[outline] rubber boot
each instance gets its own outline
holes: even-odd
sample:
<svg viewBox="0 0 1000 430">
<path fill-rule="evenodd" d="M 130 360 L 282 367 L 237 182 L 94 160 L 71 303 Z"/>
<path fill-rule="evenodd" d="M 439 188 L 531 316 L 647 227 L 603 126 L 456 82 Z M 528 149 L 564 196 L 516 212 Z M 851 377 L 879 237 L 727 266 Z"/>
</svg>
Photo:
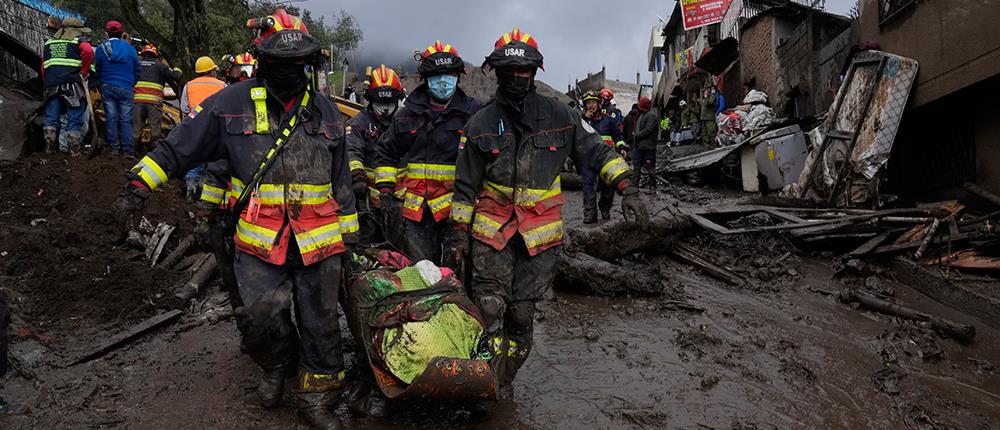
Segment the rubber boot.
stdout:
<svg viewBox="0 0 1000 430">
<path fill-rule="evenodd" d="M 81 152 L 83 143 L 83 137 L 82 133 L 78 132 L 66 132 L 66 140 L 70 155 L 74 157 L 79 156 Z"/>
<path fill-rule="evenodd" d="M 597 222 L 597 211 L 596 202 L 592 201 L 584 201 L 584 205 L 583 224 L 593 224 Z"/>
<path fill-rule="evenodd" d="M 285 381 L 289 374 L 288 369 L 284 367 L 279 367 L 271 370 L 264 370 L 260 383 L 257 388 L 257 392 L 262 404 L 265 408 L 273 408 L 278 406 L 281 402 L 285 386 Z"/>
<path fill-rule="evenodd" d="M 298 411 L 306 420 L 312 428 L 327 430 L 340 430 L 344 428 L 339 418 L 335 415 L 334 410 L 341 397 L 344 390 L 343 371 L 338 375 L 315 374 L 300 369 L 298 377 L 299 387 L 295 394 L 296 404 Z"/>
<path fill-rule="evenodd" d="M 353 385 L 347 394 L 348 409 L 352 412 L 361 416 L 376 417 L 384 417 L 388 416 L 387 406 L 387 400 L 381 390 L 374 381 L 372 375 Z"/>
<path fill-rule="evenodd" d="M 58 141 L 58 130 L 54 127 L 44 127 L 43 130 L 44 146 L 45 144 L 44 153 L 52 153 L 57 151 Z"/>
</svg>

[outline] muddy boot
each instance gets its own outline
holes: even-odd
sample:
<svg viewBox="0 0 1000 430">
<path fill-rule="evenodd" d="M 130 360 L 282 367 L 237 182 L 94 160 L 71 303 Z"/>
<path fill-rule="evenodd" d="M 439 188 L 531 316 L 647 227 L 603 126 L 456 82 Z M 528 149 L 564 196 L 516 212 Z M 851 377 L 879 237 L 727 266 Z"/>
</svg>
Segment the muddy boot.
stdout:
<svg viewBox="0 0 1000 430">
<path fill-rule="evenodd" d="M 260 383 L 257 388 L 257 392 L 260 398 L 262 405 L 266 408 L 273 408 L 278 406 L 282 399 L 284 391 L 285 379 L 289 376 L 287 368 L 277 368 L 270 370 L 264 370 Z"/>
<path fill-rule="evenodd" d="M 614 200 L 613 199 L 613 194 L 608 198 L 603 197 L 599 200 L 598 205 L 601 215 L 601 221 L 609 221 L 611 218 L 611 212 Z"/>
<path fill-rule="evenodd" d="M 67 145 L 69 150 L 69 154 L 74 157 L 79 156 L 81 152 L 83 144 L 83 135 L 79 132 L 71 132 L 66 132 L 66 137 Z"/>
<path fill-rule="evenodd" d="M 584 205 L 583 224 L 593 224 L 597 222 L 597 212 L 596 203 L 593 201 L 584 201 Z"/>
<path fill-rule="evenodd" d="M 334 410 L 341 397 L 344 389 L 343 372 L 339 374 L 317 374 L 300 370 L 297 379 L 299 386 L 295 393 L 296 405 L 298 411 L 314 429 L 339 430 L 344 428 L 339 418 L 335 415 Z"/>
<path fill-rule="evenodd" d="M 44 153 L 50 153 L 57 152 L 58 140 L 58 130 L 54 127 L 43 127 L 44 149 Z"/>
<path fill-rule="evenodd" d="M 366 380 L 354 385 L 347 393 L 348 408 L 351 412 L 361 416 L 376 417 L 384 417 L 388 416 L 387 406 L 387 399 L 378 387 L 370 380 Z"/>
</svg>

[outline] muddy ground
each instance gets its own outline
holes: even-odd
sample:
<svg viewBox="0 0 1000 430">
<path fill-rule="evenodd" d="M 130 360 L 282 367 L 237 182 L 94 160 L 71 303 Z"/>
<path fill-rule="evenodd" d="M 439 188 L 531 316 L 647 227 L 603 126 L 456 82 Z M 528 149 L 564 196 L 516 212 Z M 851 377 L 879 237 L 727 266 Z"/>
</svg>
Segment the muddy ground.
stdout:
<svg viewBox="0 0 1000 430">
<path fill-rule="evenodd" d="M 998 330 L 916 293 L 884 272 L 835 277 L 833 258 L 798 254 L 788 243 L 770 236 L 725 239 L 696 233 L 683 240 L 749 279 L 745 286 L 730 286 L 664 256 L 640 257 L 656 269 L 666 294 L 656 298 L 596 298 L 565 290 L 541 305 L 536 327 L 536 347 L 515 384 L 515 399 L 478 405 L 396 404 L 396 415 L 385 419 L 357 418 L 339 409 L 350 428 L 461 429 L 636 429 L 687 428 L 742 429 L 857 428 L 978 429 L 1000 428 L 1000 351 Z M 269 411 L 255 405 L 254 389 L 259 370 L 239 350 L 237 333 L 232 320 L 194 325 L 199 313 L 218 304 L 210 300 L 176 323 L 94 361 L 65 368 L 65 360 L 166 306 L 157 301 L 176 281 L 174 273 L 145 269 L 132 251 L 117 242 L 109 220 L 109 208 L 128 163 L 35 157 L 0 168 L 0 272 L 3 290 L 12 300 L 17 368 L 1 381 L 0 395 L 11 403 L 11 411 L 0 416 L 0 428 L 251 428 L 304 427 L 289 406 Z M 913 323 L 852 308 L 823 293 L 854 285 L 894 297 L 907 305 L 977 326 L 977 342 L 964 346 Z M 191 227 L 177 190 L 167 188 L 149 208 L 149 217 Z M 735 199 L 735 195 L 679 186 L 672 193 L 690 204 L 710 205 Z M 569 193 L 566 215 L 571 225 L 579 224 L 578 193 Z M 45 217 L 47 222 L 31 227 L 31 220 Z"/>
</svg>

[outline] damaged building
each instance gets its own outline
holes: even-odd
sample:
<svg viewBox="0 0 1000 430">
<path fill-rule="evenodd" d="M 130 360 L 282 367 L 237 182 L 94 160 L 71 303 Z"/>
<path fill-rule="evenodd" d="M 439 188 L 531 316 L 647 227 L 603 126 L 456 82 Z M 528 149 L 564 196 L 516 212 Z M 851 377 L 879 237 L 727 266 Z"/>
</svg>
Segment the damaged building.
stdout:
<svg viewBox="0 0 1000 430">
<path fill-rule="evenodd" d="M 887 1 L 864 0 L 862 4 L 860 23 L 860 40 L 883 51 L 917 60 L 920 68 L 889 164 L 888 187 L 895 193 L 910 197 L 941 191 L 972 181 L 993 192 L 1000 192 L 1000 172 L 996 168 L 1000 160 L 1000 153 L 995 146 L 1000 136 L 1000 107 L 990 96 L 1000 94 L 1000 34 L 995 29 L 996 22 L 1000 21 L 1000 8 L 993 2 L 955 0 L 947 2 Z"/>
</svg>

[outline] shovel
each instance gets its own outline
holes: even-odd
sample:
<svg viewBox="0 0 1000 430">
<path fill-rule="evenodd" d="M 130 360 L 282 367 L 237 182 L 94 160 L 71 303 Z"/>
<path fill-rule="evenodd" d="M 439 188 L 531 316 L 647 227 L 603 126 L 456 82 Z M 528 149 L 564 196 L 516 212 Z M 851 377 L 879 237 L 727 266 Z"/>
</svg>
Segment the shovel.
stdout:
<svg viewBox="0 0 1000 430">
<path fill-rule="evenodd" d="M 99 143 L 99 135 L 96 124 L 96 120 L 93 106 L 93 102 L 89 88 L 87 76 L 81 75 L 87 104 L 87 112 L 88 114 L 91 133 L 91 138 L 89 143 L 90 147 L 86 157 L 88 160 L 96 157 L 100 153 L 101 147 Z"/>
</svg>

